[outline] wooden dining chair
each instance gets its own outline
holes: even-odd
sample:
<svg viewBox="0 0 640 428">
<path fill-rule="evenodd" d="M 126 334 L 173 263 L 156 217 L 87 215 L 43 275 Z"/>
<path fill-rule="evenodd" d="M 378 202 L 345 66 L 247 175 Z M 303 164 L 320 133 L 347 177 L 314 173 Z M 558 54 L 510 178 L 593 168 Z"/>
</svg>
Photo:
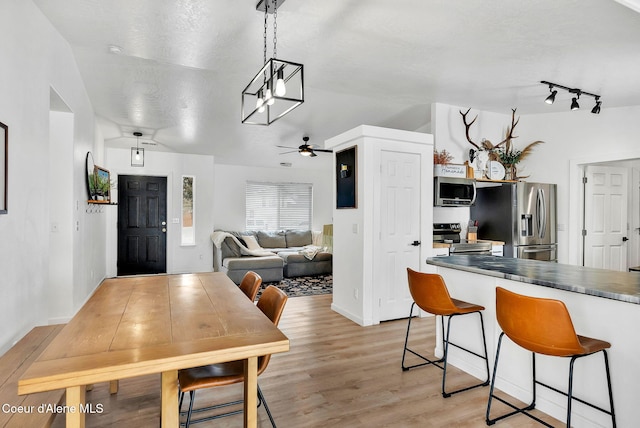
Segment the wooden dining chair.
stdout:
<svg viewBox="0 0 640 428">
<path fill-rule="evenodd" d="M 489 372 L 486 341 L 482 311 L 486 308 L 482 306 L 451 298 L 443 278 L 440 275 L 418 272 L 407 267 L 409 290 L 414 301 L 411 305 L 406 334 L 402 360 L 402 367 L 403 371 L 427 365 L 433 365 L 443 370 L 442 385 L 442 395 L 446 398 L 453 394 L 489 384 Z M 415 304 L 426 312 L 442 317 L 441 327 L 444 346 L 444 354 L 442 358 L 437 360 L 431 360 L 409 348 L 408 343 L 412 317 Z M 449 345 L 453 346 L 484 360 L 487 380 L 452 391 L 446 391 L 447 360 L 449 349 Z M 451 321 L 453 317 L 475 313 L 479 314 L 484 354 L 480 354 L 450 341 Z M 407 351 L 425 362 L 405 367 L 405 359 Z M 447 320 L 447 328 L 445 334 L 445 316 Z"/>
<path fill-rule="evenodd" d="M 611 416 L 613 428 L 616 424 L 607 352 L 611 345 L 607 342 L 597 339 L 577 335 L 569 313 L 564 303 L 558 300 L 525 296 L 497 287 L 496 292 L 496 317 L 502 331 L 499 337 L 486 414 L 486 424 L 490 425 L 509 416 L 521 413 L 548 427 L 552 426 L 528 412 L 534 409 L 536 404 L 536 385 L 541 385 L 567 397 L 567 413 L 566 426 L 571 427 L 571 413 L 572 401 L 575 400 Z M 496 376 L 502 341 L 505 335 L 516 344 L 532 353 L 532 385 L 533 399 L 529 405 L 519 408 L 494 394 Z M 573 396 L 573 372 L 575 359 L 603 352 L 609 398 L 610 411 Z M 536 353 L 545 355 L 570 358 L 569 378 L 567 393 L 536 379 Z M 493 397 L 515 410 L 491 419 L 490 414 Z"/>
<path fill-rule="evenodd" d="M 257 295 L 259 291 L 260 287 L 262 283 L 262 277 L 254 271 L 248 271 L 244 276 L 239 286 L 239 287 L 243 292 L 252 302 L 255 301 Z"/>
<path fill-rule="evenodd" d="M 244 360 L 239 361 L 227 362 L 187 369 L 179 370 L 178 374 L 180 393 L 180 401 L 179 406 L 181 410 L 185 392 L 189 392 L 190 396 L 189 408 L 186 412 L 180 411 L 181 416 L 186 414 L 185 428 L 188 428 L 193 423 L 206 421 L 237 414 L 242 413 L 242 410 L 233 411 L 192 420 L 193 413 L 198 413 L 222 408 L 233 405 L 242 404 L 242 400 L 210 406 L 205 408 L 193 409 L 196 390 L 244 382 Z M 264 291 L 258 301 L 257 306 L 277 327 L 288 298 L 285 292 L 270 284 Z M 258 398 L 258 407 L 263 403 L 273 428 L 277 427 L 261 390 L 258 384 L 257 388 Z M 266 355 L 258 358 L 257 376 L 265 371 L 272 355 Z"/>
</svg>

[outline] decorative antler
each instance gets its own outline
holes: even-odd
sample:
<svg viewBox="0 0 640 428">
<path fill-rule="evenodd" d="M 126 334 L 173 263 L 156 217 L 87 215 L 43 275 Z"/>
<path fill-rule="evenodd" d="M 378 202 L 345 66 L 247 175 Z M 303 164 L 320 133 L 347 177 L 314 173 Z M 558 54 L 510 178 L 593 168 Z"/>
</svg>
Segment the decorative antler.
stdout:
<svg viewBox="0 0 640 428">
<path fill-rule="evenodd" d="M 476 149 L 481 150 L 481 147 L 472 141 L 469 134 L 469 130 L 472 124 L 476 121 L 478 116 L 476 114 L 476 117 L 469 123 L 467 123 L 467 116 L 471 109 L 470 107 L 464 114 L 460 109 L 459 113 L 461 114 L 466 130 L 466 137 L 469 143 L 475 147 Z"/>
<path fill-rule="evenodd" d="M 512 134 L 516 126 L 519 122 L 520 118 L 516 120 L 515 115 L 517 109 L 513 108 L 512 111 L 512 119 L 511 126 L 507 130 L 506 135 L 504 140 L 503 140 L 495 146 L 496 148 L 502 146 L 500 145 L 505 144 L 505 151 L 510 152 L 511 140 L 519 137 Z"/>
</svg>

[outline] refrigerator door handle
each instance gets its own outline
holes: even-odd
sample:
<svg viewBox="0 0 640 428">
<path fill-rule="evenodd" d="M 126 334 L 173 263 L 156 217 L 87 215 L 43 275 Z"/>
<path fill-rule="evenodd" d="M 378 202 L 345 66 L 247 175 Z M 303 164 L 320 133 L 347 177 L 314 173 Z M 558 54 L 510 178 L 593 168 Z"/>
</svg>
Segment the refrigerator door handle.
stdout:
<svg viewBox="0 0 640 428">
<path fill-rule="evenodd" d="M 539 249 L 525 249 L 521 252 L 526 253 L 533 253 L 548 252 L 554 250 L 554 248 L 552 247 L 547 247 L 549 248 Z"/>
<path fill-rule="evenodd" d="M 543 239 L 545 235 L 547 219 L 546 218 L 546 208 L 545 195 L 543 189 L 539 188 L 537 194 L 536 208 L 537 210 L 537 219 L 538 235 L 540 239 Z"/>
</svg>

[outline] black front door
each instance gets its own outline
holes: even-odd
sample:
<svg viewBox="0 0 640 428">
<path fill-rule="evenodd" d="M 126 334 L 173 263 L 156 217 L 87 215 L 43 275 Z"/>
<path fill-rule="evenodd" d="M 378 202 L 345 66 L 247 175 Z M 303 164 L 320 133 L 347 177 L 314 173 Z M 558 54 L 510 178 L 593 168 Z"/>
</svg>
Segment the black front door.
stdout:
<svg viewBox="0 0 640 428">
<path fill-rule="evenodd" d="M 162 177 L 118 175 L 118 251 L 117 274 L 122 275 L 147 274 L 166 273 L 167 187 L 167 177 Z"/>
</svg>

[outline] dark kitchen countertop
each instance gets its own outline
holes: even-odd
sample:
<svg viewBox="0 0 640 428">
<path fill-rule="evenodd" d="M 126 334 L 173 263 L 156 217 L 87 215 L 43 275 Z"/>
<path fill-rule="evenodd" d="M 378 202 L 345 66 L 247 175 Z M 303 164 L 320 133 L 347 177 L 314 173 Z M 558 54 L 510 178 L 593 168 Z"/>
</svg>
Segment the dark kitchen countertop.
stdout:
<svg viewBox="0 0 640 428">
<path fill-rule="evenodd" d="M 623 272 L 541 261 L 480 255 L 456 255 L 445 257 L 433 257 L 427 259 L 427 264 L 516 281 L 543 286 L 631 303 L 640 304 L 640 273 L 632 272 Z"/>
</svg>

